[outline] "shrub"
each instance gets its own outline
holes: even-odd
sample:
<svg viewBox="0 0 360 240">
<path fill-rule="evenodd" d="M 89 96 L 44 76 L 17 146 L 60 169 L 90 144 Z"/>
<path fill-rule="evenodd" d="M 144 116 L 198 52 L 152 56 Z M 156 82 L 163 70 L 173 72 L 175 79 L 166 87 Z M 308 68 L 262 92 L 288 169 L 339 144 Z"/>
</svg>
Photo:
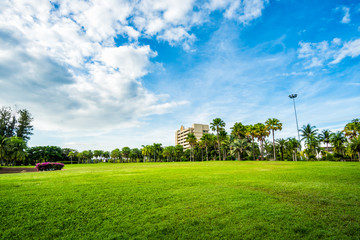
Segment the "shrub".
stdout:
<svg viewBox="0 0 360 240">
<path fill-rule="evenodd" d="M 64 164 L 63 163 L 51 162 L 46 162 L 42 163 L 37 163 L 35 168 L 39 171 L 46 171 L 61 170 L 64 166 Z"/>
</svg>

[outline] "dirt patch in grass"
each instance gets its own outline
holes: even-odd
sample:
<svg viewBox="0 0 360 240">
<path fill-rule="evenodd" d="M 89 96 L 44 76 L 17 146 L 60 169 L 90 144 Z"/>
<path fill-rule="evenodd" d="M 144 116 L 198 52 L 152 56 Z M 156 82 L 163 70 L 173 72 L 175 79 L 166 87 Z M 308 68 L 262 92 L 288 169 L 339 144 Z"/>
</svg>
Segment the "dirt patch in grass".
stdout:
<svg viewBox="0 0 360 240">
<path fill-rule="evenodd" d="M 17 173 L 34 172 L 38 171 L 37 170 L 36 168 L 0 168 L 0 174 Z"/>
</svg>

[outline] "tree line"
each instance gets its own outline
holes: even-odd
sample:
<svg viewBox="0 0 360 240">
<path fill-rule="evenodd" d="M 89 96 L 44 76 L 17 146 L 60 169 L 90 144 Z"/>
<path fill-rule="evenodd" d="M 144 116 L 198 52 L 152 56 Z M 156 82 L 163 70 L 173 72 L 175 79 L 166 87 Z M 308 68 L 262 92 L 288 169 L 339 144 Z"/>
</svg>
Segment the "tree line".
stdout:
<svg viewBox="0 0 360 240">
<path fill-rule="evenodd" d="M 143 162 L 203 161 L 216 160 L 275 160 L 288 161 L 309 160 L 360 161 L 360 119 L 355 119 L 345 125 L 343 131 L 332 132 L 327 129 L 321 131 L 310 124 L 304 125 L 299 131 L 301 136 L 300 140 L 293 137 L 285 138 L 275 138 L 275 133 L 282 130 L 282 123 L 277 118 L 270 118 L 263 123 L 245 125 L 238 121 L 230 128 L 232 132 L 228 133 L 225 130 L 226 123 L 220 118 L 215 118 L 209 125 L 213 133 L 206 133 L 198 140 L 193 133 L 188 134 L 186 141 L 190 144 L 190 149 L 184 149 L 182 145 L 170 146 L 164 146 L 160 143 L 155 143 L 151 145 L 143 145 L 139 148 L 131 148 L 127 147 L 117 148 L 111 151 L 95 150 L 78 151 L 70 148 L 61 148 L 57 146 L 39 146 L 27 148 L 26 144 L 32 134 L 33 128 L 31 124 L 33 119 L 30 113 L 25 109 L 14 111 L 9 107 L 3 107 L 0 111 L 0 156 L 1 164 L 11 165 L 32 164 L 49 161 L 60 162 L 69 164 L 109 162 L 116 163 Z"/>
</svg>

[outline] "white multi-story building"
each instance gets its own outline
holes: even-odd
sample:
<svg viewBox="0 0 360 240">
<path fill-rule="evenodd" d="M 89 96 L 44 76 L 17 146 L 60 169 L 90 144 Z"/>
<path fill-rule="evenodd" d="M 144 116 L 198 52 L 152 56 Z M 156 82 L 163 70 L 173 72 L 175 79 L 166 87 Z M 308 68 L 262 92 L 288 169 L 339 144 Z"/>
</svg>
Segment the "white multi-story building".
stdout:
<svg viewBox="0 0 360 240">
<path fill-rule="evenodd" d="M 177 130 L 175 133 L 175 145 L 181 145 L 185 148 L 183 149 L 188 149 L 190 148 L 190 144 L 186 141 L 186 139 L 189 133 L 193 133 L 197 139 L 199 141 L 201 137 L 202 137 L 204 133 L 209 133 L 209 125 L 203 124 L 193 124 L 192 127 L 186 128 L 186 130 L 184 126 L 181 126 L 180 130 Z"/>
</svg>

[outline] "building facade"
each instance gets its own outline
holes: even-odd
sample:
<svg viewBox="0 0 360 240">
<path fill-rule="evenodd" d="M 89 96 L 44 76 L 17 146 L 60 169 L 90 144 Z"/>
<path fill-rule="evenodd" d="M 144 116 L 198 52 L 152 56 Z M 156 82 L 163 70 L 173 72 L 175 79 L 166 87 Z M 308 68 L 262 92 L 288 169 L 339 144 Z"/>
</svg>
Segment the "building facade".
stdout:
<svg viewBox="0 0 360 240">
<path fill-rule="evenodd" d="M 182 125 L 179 131 L 178 129 L 175 133 L 175 145 L 181 145 L 185 148 L 183 149 L 190 149 L 190 145 L 186 140 L 188 134 L 193 133 L 197 139 L 199 141 L 201 137 L 202 137 L 204 133 L 209 133 L 209 125 L 203 124 L 193 124 L 192 127 L 186 128 L 183 126 Z"/>
</svg>

